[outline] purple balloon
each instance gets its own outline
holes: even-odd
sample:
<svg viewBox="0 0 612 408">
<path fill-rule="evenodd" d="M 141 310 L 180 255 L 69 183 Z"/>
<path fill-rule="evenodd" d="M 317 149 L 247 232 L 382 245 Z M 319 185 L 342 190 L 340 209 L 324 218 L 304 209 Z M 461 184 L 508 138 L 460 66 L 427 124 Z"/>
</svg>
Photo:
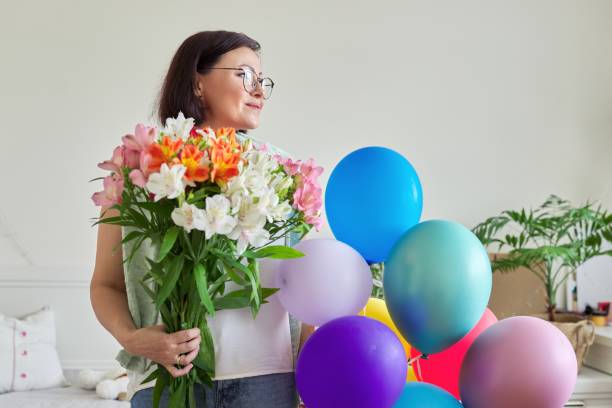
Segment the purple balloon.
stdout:
<svg viewBox="0 0 612 408">
<path fill-rule="evenodd" d="M 355 315 L 366 305 L 372 290 L 373 281 L 370 268 L 362 256 L 354 249 L 343 242 L 332 239 L 312 239 L 299 242 L 293 248 L 304 253 L 305 257 L 282 260 L 277 277 L 276 287 L 280 288 L 278 295 L 281 302 L 287 310 L 300 321 L 316 326 L 320 326 L 331 320 L 342 316 Z"/>
<path fill-rule="evenodd" d="M 565 335 L 551 323 L 535 317 L 518 316 L 502 320 L 491 326 L 478 336 L 468 351 L 461 368 L 460 377 L 460 394 L 464 406 L 471 408 L 491 407 L 500 408 L 528 407 L 549 408 L 558 408 L 563 406 L 572 395 L 577 377 L 577 363 L 576 356 L 571 344 Z"/>
<path fill-rule="evenodd" d="M 296 383 L 298 391 L 308 408 L 334 408 L 345 407 L 378 408 L 392 407 L 403 391 L 407 373 L 407 363 L 404 349 L 398 337 L 384 324 L 368 317 L 360 316 L 346 316 L 331 321 L 317 329 L 308 339 L 299 355 L 296 367 Z"/>
</svg>

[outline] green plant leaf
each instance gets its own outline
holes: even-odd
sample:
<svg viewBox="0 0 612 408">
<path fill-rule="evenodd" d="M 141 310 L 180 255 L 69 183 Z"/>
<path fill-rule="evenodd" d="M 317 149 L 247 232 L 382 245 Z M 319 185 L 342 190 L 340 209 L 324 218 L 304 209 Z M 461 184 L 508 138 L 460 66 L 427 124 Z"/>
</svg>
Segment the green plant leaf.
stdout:
<svg viewBox="0 0 612 408">
<path fill-rule="evenodd" d="M 305 255 L 303 253 L 291 247 L 279 245 L 277 246 L 268 246 L 260 249 L 254 252 L 252 251 L 245 251 L 244 256 L 250 258 L 262 258 L 285 259 L 290 259 L 303 257 Z"/>
<path fill-rule="evenodd" d="M 170 263 L 168 272 L 164 278 L 164 282 L 159 291 L 157 295 L 155 304 L 159 308 L 164 302 L 170 294 L 176 285 L 181 273 L 184 262 L 183 254 L 181 254 L 174 258 Z"/>
<path fill-rule="evenodd" d="M 171 395 L 168 404 L 169 408 L 185 408 L 185 382 L 182 377 L 178 377 L 179 384 L 177 388 Z"/>
<path fill-rule="evenodd" d="M 169 381 L 169 374 L 165 368 L 161 366 L 159 373 L 160 374 L 157 378 L 156 383 L 154 387 L 153 394 L 153 408 L 159 408 L 160 400 L 161 396 Z"/>
<path fill-rule="evenodd" d="M 215 375 L 215 359 L 214 344 L 211 332 L 205 321 L 204 320 L 200 326 L 199 325 L 201 340 L 199 353 L 193 361 L 194 365 L 204 371 L 207 375 L 211 377 Z M 201 378 L 202 380 L 206 380 L 206 378 Z"/>
<path fill-rule="evenodd" d="M 157 378 L 159 374 L 160 368 L 159 370 L 159 365 L 147 378 L 140 382 L 139 386 L 140 385 L 147 383 Z"/>
<path fill-rule="evenodd" d="M 221 297 L 214 299 L 215 308 L 218 310 L 231 309 L 238 309 L 250 306 L 251 292 L 249 289 L 241 289 L 229 293 Z"/>
<path fill-rule="evenodd" d="M 215 310 L 212 300 L 208 291 L 208 286 L 205 268 L 202 264 L 198 263 L 194 266 L 194 276 L 196 283 L 197 290 L 200 298 L 201 303 L 206 307 L 206 309 L 211 316 L 214 316 Z"/>
<path fill-rule="evenodd" d="M 157 262 L 161 262 L 171 250 L 178 236 L 180 229 L 177 225 L 173 227 L 169 228 L 164 237 L 161 245 Z"/>
</svg>

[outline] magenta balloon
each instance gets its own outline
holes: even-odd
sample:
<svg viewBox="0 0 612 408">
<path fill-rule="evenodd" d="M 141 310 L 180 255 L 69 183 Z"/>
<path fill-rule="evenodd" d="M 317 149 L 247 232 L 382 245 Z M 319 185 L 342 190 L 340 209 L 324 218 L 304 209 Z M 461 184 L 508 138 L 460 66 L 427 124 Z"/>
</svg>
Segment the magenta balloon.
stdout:
<svg viewBox="0 0 612 408">
<path fill-rule="evenodd" d="M 316 326 L 320 326 L 331 320 L 342 316 L 355 315 L 366 305 L 372 290 L 372 276 L 369 266 L 360 254 L 346 243 L 332 239 L 313 239 L 300 242 L 293 247 L 304 253 L 305 257 L 282 260 L 277 277 L 278 297 L 289 313 L 303 322 Z"/>
<path fill-rule="evenodd" d="M 358 316 L 345 316 L 328 322 L 313 333 L 305 343 L 296 364 L 296 385 L 300 395 L 308 408 L 390 408 L 400 396 L 406 382 L 407 368 L 405 351 L 398 337 L 384 324 L 368 317 Z"/>
<path fill-rule="evenodd" d="M 470 408 L 510 408 L 521 407 L 558 408 L 563 406 L 572 395 L 577 377 L 577 362 L 575 353 L 567 337 L 551 323 L 535 317 L 519 316 L 502 320 L 491 326 L 478 336 L 468 351 L 461 368 L 460 377 L 460 393 L 463 405 Z"/>
</svg>

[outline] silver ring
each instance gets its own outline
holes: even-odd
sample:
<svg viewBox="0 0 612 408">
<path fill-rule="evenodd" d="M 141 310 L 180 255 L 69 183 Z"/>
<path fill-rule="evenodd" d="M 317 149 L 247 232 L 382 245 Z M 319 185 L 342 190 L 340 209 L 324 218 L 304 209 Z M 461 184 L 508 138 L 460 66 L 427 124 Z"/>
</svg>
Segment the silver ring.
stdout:
<svg viewBox="0 0 612 408">
<path fill-rule="evenodd" d="M 177 365 L 181 365 L 180 361 L 182 356 L 183 355 L 177 355 L 176 359 L 176 363 Z"/>
</svg>

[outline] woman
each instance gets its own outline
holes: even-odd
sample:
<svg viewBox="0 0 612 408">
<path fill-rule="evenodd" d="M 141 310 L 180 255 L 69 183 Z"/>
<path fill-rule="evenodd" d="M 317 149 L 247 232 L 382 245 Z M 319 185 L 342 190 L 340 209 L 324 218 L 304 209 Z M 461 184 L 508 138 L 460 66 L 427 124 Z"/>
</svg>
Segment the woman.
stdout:
<svg viewBox="0 0 612 408">
<path fill-rule="evenodd" d="M 133 408 L 152 407 L 152 392 L 155 381 L 140 384 L 155 368 L 154 362 L 161 364 L 175 377 L 183 376 L 191 371 L 201 340 L 198 327 L 167 334 L 159 316 L 138 282 L 146 268 L 145 257 L 146 248 L 123 268 L 121 241 L 126 231 L 117 226 L 99 223 L 96 261 L 90 292 L 91 302 L 98 320 L 123 346 L 116 359 L 127 369 L 129 378 L 128 393 Z M 255 321 L 247 309 L 223 310 L 208 320 L 215 344 L 216 370 L 212 387 L 195 384 L 197 407 L 266 408 L 294 408 L 297 404 L 294 371 L 296 355 L 314 328 L 291 319 L 277 300 L 263 305 Z M 261 78 L 260 44 L 241 33 L 222 31 L 207 31 L 194 34 L 185 40 L 174 55 L 160 93 L 158 110 L 160 122 L 181 112 L 187 117 L 193 117 L 197 127 L 233 127 L 240 130 L 238 138 L 248 138 L 245 130 L 258 128 L 260 113 L 272 90 L 273 82 L 268 78 Z M 162 395 L 161 406 L 166 406 L 168 389 Z M 104 217 L 117 215 L 115 210 L 109 210 Z M 268 147 L 286 156 L 282 150 Z M 251 137 L 255 145 L 261 142 Z"/>
</svg>

